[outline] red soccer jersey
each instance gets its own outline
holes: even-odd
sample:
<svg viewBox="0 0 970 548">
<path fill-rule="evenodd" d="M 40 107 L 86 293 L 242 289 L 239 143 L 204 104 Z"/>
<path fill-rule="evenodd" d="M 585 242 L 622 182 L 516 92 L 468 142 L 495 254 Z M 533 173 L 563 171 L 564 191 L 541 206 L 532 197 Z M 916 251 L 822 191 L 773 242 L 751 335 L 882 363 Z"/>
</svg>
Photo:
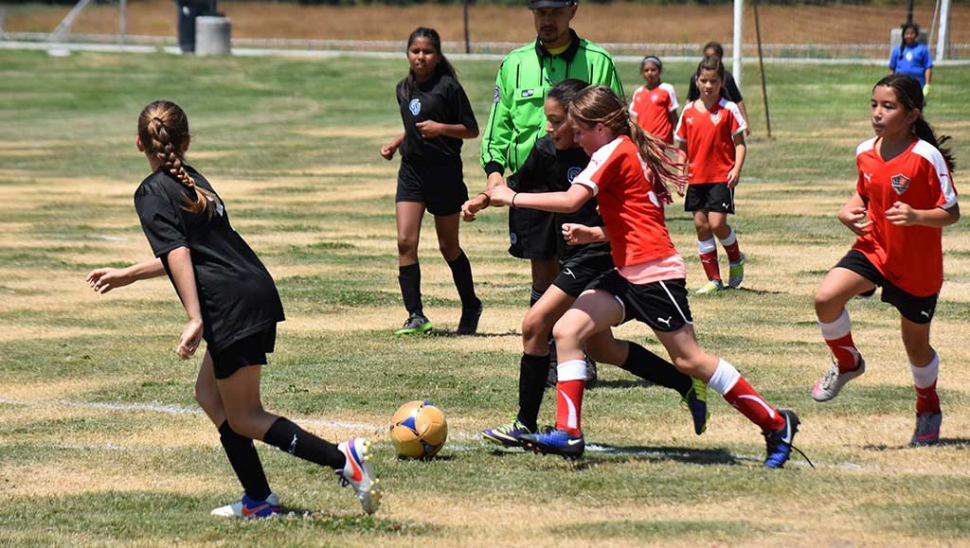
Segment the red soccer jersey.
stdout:
<svg viewBox="0 0 970 548">
<path fill-rule="evenodd" d="M 628 110 L 637 115 L 637 121 L 641 128 L 661 139 L 668 144 L 673 144 L 674 127 L 670 120 L 669 112 L 676 111 L 679 106 L 673 86 L 667 83 L 662 83 L 650 91 L 644 86 L 639 87 L 634 93 Z"/>
<path fill-rule="evenodd" d="M 671 256 L 677 253 L 665 225 L 663 209 L 655 193 L 652 178 L 635 145 L 628 136 L 620 136 L 594 153 L 585 169 L 573 179 L 573 184 L 581 184 L 591 189 L 596 198 L 610 241 L 614 266 L 621 268 Z"/>
<path fill-rule="evenodd" d="M 733 137 L 746 129 L 747 125 L 736 104 L 723 98 L 708 111 L 701 110 L 702 104 L 699 100 L 686 104 L 676 130 L 676 140 L 687 142 L 688 170 L 688 184 L 705 184 L 726 182 L 730 171 L 735 165 L 736 154 Z"/>
<path fill-rule="evenodd" d="M 953 184 L 949 170 L 940 152 L 926 141 L 917 138 L 905 152 L 888 161 L 883 160 L 877 149 L 878 137 L 859 144 L 856 158 L 858 171 L 857 192 L 867 203 L 868 216 L 872 226 L 871 230 L 858 238 L 852 249 L 862 252 L 888 280 L 901 289 L 917 297 L 929 296 L 939 292 L 943 279 L 942 228 L 922 226 L 895 226 L 886 219 L 885 212 L 896 202 L 903 202 L 915 209 L 925 210 L 939 207 L 948 209 L 957 203 L 957 192 Z"/>
</svg>

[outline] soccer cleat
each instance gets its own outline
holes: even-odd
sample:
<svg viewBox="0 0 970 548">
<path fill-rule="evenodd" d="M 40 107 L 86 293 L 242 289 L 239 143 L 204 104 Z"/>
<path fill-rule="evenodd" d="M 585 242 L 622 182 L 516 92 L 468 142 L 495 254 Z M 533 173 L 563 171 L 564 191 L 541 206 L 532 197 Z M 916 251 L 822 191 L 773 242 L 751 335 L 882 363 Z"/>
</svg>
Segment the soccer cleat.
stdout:
<svg viewBox="0 0 970 548">
<path fill-rule="evenodd" d="M 401 329 L 397 330 L 394 334 L 399 336 L 404 335 L 421 334 L 430 332 L 433 326 L 430 320 L 422 314 L 415 313 L 408 318 Z"/>
<path fill-rule="evenodd" d="M 585 443 L 583 435 L 574 436 L 564 430 L 557 429 L 551 431 L 533 434 L 523 434 L 521 438 L 526 448 L 542 454 L 556 454 L 568 459 L 577 459 L 583 456 L 585 449 Z"/>
<path fill-rule="evenodd" d="M 916 427 L 910 443 L 910 445 L 914 447 L 934 445 L 939 443 L 939 435 L 942 418 L 942 413 L 939 411 L 917 414 Z"/>
<path fill-rule="evenodd" d="M 535 432 L 521 423 L 516 418 L 510 423 L 491 429 L 486 429 L 482 431 L 482 436 L 484 440 L 506 447 L 524 447 L 522 436 L 528 434 L 532 434 Z"/>
<path fill-rule="evenodd" d="M 210 515 L 225 517 L 256 518 L 261 518 L 270 517 L 280 513 L 281 507 L 279 498 L 275 493 L 271 493 L 264 501 L 255 501 L 246 495 L 243 496 L 241 500 L 235 502 L 212 510 Z"/>
<path fill-rule="evenodd" d="M 481 301 L 479 301 L 477 305 L 470 308 L 463 308 L 459 324 L 456 333 L 459 335 L 471 335 L 476 333 L 483 308 Z"/>
<path fill-rule="evenodd" d="M 783 427 L 776 431 L 764 433 L 767 453 L 764 466 L 768 468 L 783 468 L 785 463 L 789 460 L 792 449 L 792 443 L 800 422 L 796 413 L 792 410 L 782 409 L 777 412 L 785 417 L 785 423 Z"/>
<path fill-rule="evenodd" d="M 846 383 L 862 375 L 865 371 L 865 361 L 860 353 L 857 368 L 844 373 L 840 371 L 837 363 L 833 363 L 829 371 L 822 377 L 818 380 L 812 390 L 812 396 L 816 401 L 823 402 L 833 399 L 837 396 Z"/>
<path fill-rule="evenodd" d="M 723 283 L 720 279 L 708 281 L 704 286 L 695 291 L 695 295 L 704 295 L 720 291 L 724 289 Z"/>
<path fill-rule="evenodd" d="M 729 275 L 728 288 L 738 288 L 741 284 L 744 278 L 745 254 L 741 253 L 738 262 L 729 262 Z"/>
<path fill-rule="evenodd" d="M 707 385 L 702 381 L 692 378 L 692 386 L 687 395 L 682 398 L 681 403 L 688 408 L 692 416 L 695 433 L 699 435 L 703 434 L 706 430 L 708 421 L 710 417 L 710 412 L 707 405 Z"/>
<path fill-rule="evenodd" d="M 340 479 L 341 485 L 345 487 L 349 485 L 353 487 L 365 513 L 372 514 L 379 508 L 381 495 L 379 481 L 375 474 L 369 461 L 371 457 L 371 444 L 363 438 L 358 437 L 339 444 L 338 449 L 346 456 L 346 462 L 343 469 L 336 472 Z"/>
</svg>

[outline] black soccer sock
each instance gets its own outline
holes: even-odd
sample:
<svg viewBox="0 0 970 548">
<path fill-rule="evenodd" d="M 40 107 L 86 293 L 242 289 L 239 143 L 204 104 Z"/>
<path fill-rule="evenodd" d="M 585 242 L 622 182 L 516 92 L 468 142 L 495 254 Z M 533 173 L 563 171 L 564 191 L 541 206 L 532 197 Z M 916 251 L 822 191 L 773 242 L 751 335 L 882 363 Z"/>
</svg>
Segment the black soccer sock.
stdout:
<svg viewBox="0 0 970 548">
<path fill-rule="evenodd" d="M 550 359 L 548 355 L 538 356 L 523 353 L 520 362 L 519 389 L 519 411 L 516 419 L 525 426 L 536 432 L 539 411 L 542 401 L 550 364 Z"/>
<path fill-rule="evenodd" d="M 530 303 L 530 307 L 531 307 L 538 302 L 544 293 L 544 290 L 538 290 L 534 286 L 531 288 Z"/>
<path fill-rule="evenodd" d="M 405 307 L 410 315 L 419 314 L 423 315 L 423 307 L 421 297 L 421 274 L 419 262 L 411 265 L 399 267 L 399 280 Z"/>
<path fill-rule="evenodd" d="M 451 270 L 453 279 L 462 303 L 462 308 L 473 309 L 481 305 L 481 301 L 477 297 L 475 293 L 473 277 L 471 266 L 466 254 L 462 250 L 458 257 L 454 260 L 447 263 Z"/>
<path fill-rule="evenodd" d="M 336 445 L 305 431 L 295 424 L 284 417 L 279 417 L 271 426 L 266 433 L 263 441 L 284 451 L 303 459 L 314 463 L 331 467 L 338 471 L 342 470 L 346 462 L 346 458 Z"/>
<path fill-rule="evenodd" d="M 231 429 L 227 420 L 219 426 L 220 440 L 230 463 L 247 496 L 254 501 L 263 501 L 270 495 L 271 491 L 257 451 L 251 439 L 242 436 Z"/>
<path fill-rule="evenodd" d="M 629 341 L 629 352 L 626 362 L 619 367 L 639 377 L 658 385 L 673 389 L 685 397 L 692 387 L 692 379 L 675 368 L 671 363 L 641 346 Z"/>
</svg>

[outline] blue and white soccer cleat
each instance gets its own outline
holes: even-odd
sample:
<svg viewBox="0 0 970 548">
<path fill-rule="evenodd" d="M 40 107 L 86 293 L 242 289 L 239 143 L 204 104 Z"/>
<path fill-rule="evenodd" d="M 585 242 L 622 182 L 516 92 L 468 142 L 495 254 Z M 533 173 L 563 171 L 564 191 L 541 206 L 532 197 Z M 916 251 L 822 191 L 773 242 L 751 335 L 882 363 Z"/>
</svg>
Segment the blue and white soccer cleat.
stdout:
<svg viewBox="0 0 970 548">
<path fill-rule="evenodd" d="M 785 423 L 783 427 L 778 430 L 764 434 L 766 442 L 766 450 L 767 454 L 763 465 L 768 468 L 782 468 L 789 459 L 793 448 L 792 444 L 794 437 L 797 432 L 800 421 L 796 413 L 790 410 L 783 409 L 778 411 L 785 419 Z"/>
<path fill-rule="evenodd" d="M 353 487 L 365 513 L 372 514 L 379 508 L 381 495 L 381 491 L 378 480 L 369 461 L 371 457 L 371 444 L 363 438 L 358 437 L 339 444 L 338 449 L 346 456 L 346 462 L 344 468 L 336 472 L 340 479 L 341 484 L 344 488 L 349 485 Z"/>
<path fill-rule="evenodd" d="M 521 438 L 526 448 L 532 450 L 537 453 L 559 455 L 569 459 L 577 459 L 583 456 L 585 449 L 585 443 L 583 435 L 574 436 L 564 430 L 550 430 L 552 431 L 542 433 L 521 435 Z"/>
<path fill-rule="evenodd" d="M 226 517 L 255 518 L 264 518 L 279 514 L 281 510 L 280 498 L 272 492 L 264 501 L 254 501 L 248 495 L 244 495 L 242 499 L 231 504 L 216 508 L 211 511 L 211 515 Z"/>
</svg>

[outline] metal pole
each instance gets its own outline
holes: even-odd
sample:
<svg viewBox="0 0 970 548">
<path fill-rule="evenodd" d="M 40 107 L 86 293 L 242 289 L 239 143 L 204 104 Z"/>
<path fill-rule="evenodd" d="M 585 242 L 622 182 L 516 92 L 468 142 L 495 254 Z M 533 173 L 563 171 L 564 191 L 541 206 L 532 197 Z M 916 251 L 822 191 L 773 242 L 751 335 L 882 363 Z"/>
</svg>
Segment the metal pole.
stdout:
<svg viewBox="0 0 970 548">
<path fill-rule="evenodd" d="M 907 16 L 906 23 L 911 25 L 913 22 L 914 0 L 908 0 L 907 12 Z"/>
<path fill-rule="evenodd" d="M 744 0 L 734 0 L 734 28 L 733 51 L 732 72 L 738 88 L 741 88 L 742 82 L 742 43 L 743 35 L 742 31 L 743 11 Z"/>
<path fill-rule="evenodd" d="M 120 43 L 123 47 L 126 43 L 127 25 L 127 11 L 126 0 L 120 0 Z"/>
<path fill-rule="evenodd" d="M 942 0 L 940 12 L 940 19 L 937 41 L 936 56 L 935 60 L 939 61 L 946 58 L 946 50 L 949 40 L 950 8 L 951 0 Z"/>
<path fill-rule="evenodd" d="M 464 0 L 463 3 L 464 30 L 465 44 L 465 53 L 468 54 L 470 53 L 470 46 L 469 23 L 469 0 Z"/>
<path fill-rule="evenodd" d="M 759 0 L 754 0 L 753 5 L 754 10 L 755 26 L 758 51 L 759 68 L 761 77 L 761 85 L 764 104 L 767 132 L 767 137 L 771 139 L 771 127 L 769 106 L 766 88 L 766 77 L 764 69 L 763 60 L 762 42 L 760 32 L 760 24 L 758 8 L 758 4 Z"/>
</svg>

